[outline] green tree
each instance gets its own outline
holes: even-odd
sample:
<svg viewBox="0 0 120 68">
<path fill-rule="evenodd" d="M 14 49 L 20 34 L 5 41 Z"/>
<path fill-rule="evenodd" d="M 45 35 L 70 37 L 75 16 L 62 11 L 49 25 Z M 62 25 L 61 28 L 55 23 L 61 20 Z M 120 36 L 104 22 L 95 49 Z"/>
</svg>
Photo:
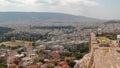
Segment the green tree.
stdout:
<svg viewBox="0 0 120 68">
<path fill-rule="evenodd" d="M 67 60 L 68 63 L 71 68 L 74 68 L 74 65 L 77 63 L 72 60 Z"/>
<path fill-rule="evenodd" d="M 7 66 L 2 63 L 0 63 L 0 68 L 7 68 L 5 67 Z"/>
<path fill-rule="evenodd" d="M 47 66 L 47 68 L 54 68 L 54 66 Z"/>
<path fill-rule="evenodd" d="M 57 66 L 59 64 L 56 62 L 54 62 L 54 65 Z"/>
</svg>

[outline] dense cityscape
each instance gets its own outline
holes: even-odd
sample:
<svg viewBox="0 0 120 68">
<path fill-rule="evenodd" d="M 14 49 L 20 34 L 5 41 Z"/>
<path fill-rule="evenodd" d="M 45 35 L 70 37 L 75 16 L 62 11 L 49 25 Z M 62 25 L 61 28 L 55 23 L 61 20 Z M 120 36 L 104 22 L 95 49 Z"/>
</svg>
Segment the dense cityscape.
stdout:
<svg viewBox="0 0 120 68">
<path fill-rule="evenodd" d="M 1 68 L 17 68 L 15 67 L 22 68 L 74 68 L 74 66 L 78 65 L 80 59 L 82 59 L 84 55 L 88 54 L 90 51 L 89 47 L 90 39 L 90 33 L 93 32 L 97 34 L 101 33 L 100 34 L 101 36 L 105 36 L 110 39 L 116 40 L 117 38 L 117 34 L 120 34 L 114 32 L 114 29 L 119 31 L 119 27 L 117 24 L 120 24 L 118 23 L 111 23 L 114 21 L 110 21 L 103 23 L 102 23 L 98 25 L 103 25 L 106 27 L 95 25 L 97 24 L 88 25 L 89 23 L 83 26 L 83 24 L 78 25 L 80 26 L 74 25 L 75 26 L 71 25 L 72 26 L 67 25 L 63 26 L 64 25 L 56 26 L 49 26 L 31 25 L 27 25 L 23 26 L 19 25 L 19 27 L 15 25 L 16 26 L 11 25 L 7 26 L 6 24 L 1 26 L 0 35 L 0 59 L 1 63 L 0 64 Z M 107 28 L 114 27 L 113 30 Z M 108 29 L 107 31 L 105 30 Z M 76 66 L 75 68 L 77 68 Z M 6 26 L 8 27 L 5 27 Z"/>
<path fill-rule="evenodd" d="M 0 68 L 120 68 L 120 13 L 120 0 L 0 0 Z"/>
<path fill-rule="evenodd" d="M 31 26 L 28 31 L 25 32 L 23 29 L 23 31 L 21 30 L 19 31 L 15 29 L 9 28 L 11 29 L 6 28 L 6 31 L 10 31 L 10 32 L 3 34 L 1 34 L 1 41 L 0 45 L 1 58 L 5 58 L 0 60 L 3 62 L 0 64 L 6 65 L 7 63 L 7 66 L 12 67 L 18 66 L 19 67 L 28 67 L 34 68 L 31 66 L 36 66 L 42 68 L 52 68 L 57 67 L 55 68 L 62 66 L 60 67 L 63 68 L 69 68 L 69 67 L 73 68 L 76 62 L 73 60 L 78 60 L 84 56 L 89 51 L 88 46 L 87 38 L 84 38 L 88 36 L 87 34 L 83 34 L 86 36 L 83 36 L 80 32 L 79 28 L 70 26 L 46 26 L 39 28 L 35 29 Z M 3 29 L 5 30 L 5 26 Z M 65 67 L 61 67 L 63 66 L 65 66 Z"/>
</svg>

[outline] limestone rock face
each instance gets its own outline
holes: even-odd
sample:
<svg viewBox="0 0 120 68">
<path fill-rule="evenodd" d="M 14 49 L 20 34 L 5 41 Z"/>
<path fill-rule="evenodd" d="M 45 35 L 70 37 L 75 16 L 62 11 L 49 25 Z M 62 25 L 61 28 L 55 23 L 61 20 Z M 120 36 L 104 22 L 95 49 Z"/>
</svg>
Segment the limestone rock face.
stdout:
<svg viewBox="0 0 120 68">
<path fill-rule="evenodd" d="M 90 68 L 89 65 L 90 67 L 91 56 L 90 52 L 89 54 L 87 54 L 79 61 L 78 61 L 74 67 L 75 68 Z"/>
<path fill-rule="evenodd" d="M 117 44 L 115 40 L 111 40 L 110 44 L 109 42 L 110 47 L 106 46 L 99 47 L 101 46 L 99 45 L 103 42 L 96 43 L 95 41 L 97 40 L 94 34 L 95 33 L 91 33 L 90 41 L 89 50 L 90 48 L 90 53 L 86 54 L 80 61 L 78 61 L 74 67 L 75 68 L 120 68 L 120 47 L 118 47 L 118 42 Z"/>
</svg>

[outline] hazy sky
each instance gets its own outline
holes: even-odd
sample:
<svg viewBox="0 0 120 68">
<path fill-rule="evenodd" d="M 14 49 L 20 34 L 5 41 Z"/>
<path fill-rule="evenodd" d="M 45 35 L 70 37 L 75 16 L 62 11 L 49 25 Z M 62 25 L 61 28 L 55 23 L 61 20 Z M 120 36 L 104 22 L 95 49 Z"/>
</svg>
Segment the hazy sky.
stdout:
<svg viewBox="0 0 120 68">
<path fill-rule="evenodd" d="M 120 0 L 0 0 L 0 11 L 15 11 L 30 12 L 59 12 L 72 14 L 76 15 L 80 15 L 90 17 L 104 19 L 120 19 Z"/>
</svg>

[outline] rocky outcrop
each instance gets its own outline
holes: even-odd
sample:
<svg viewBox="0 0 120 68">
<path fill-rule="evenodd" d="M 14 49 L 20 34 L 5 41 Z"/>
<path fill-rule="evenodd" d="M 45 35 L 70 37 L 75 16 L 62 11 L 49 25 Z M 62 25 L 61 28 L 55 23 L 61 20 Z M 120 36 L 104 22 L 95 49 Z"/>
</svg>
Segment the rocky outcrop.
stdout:
<svg viewBox="0 0 120 68">
<path fill-rule="evenodd" d="M 93 68 L 94 67 L 93 64 L 93 57 L 91 53 L 88 53 L 90 54 L 86 54 L 80 61 L 78 61 L 74 67 L 75 68 Z"/>
<path fill-rule="evenodd" d="M 90 45 L 89 50 L 90 48 L 90 53 L 86 54 L 81 60 L 77 62 L 74 68 L 120 68 L 120 57 L 119 59 L 120 55 L 120 52 L 119 54 L 120 47 L 116 46 L 119 45 L 114 41 L 111 40 L 111 43 L 109 43 L 110 47 L 106 46 L 101 45 L 103 46 L 102 47 L 98 46 L 102 43 L 101 42 L 99 43 L 95 43 L 93 42 L 97 40 L 96 39 L 93 33 L 91 33 L 90 41 Z"/>
</svg>

